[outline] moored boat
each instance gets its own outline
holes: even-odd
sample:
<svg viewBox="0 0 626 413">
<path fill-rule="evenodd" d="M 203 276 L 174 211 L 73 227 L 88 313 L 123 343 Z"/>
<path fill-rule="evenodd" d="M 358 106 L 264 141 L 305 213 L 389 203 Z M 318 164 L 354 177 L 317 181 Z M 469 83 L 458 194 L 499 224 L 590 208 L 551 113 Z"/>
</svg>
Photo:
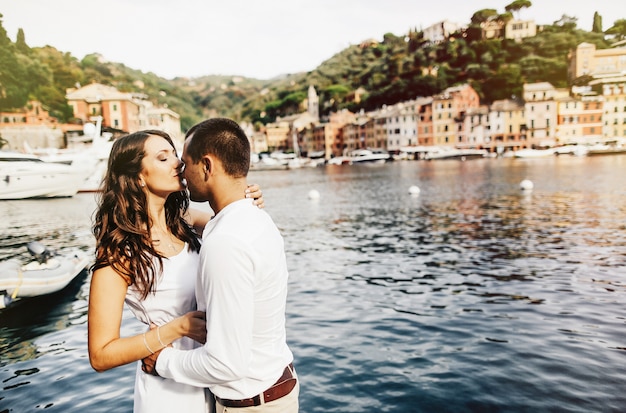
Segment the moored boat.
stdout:
<svg viewBox="0 0 626 413">
<path fill-rule="evenodd" d="M 384 163 L 391 159 L 390 153 L 380 150 L 362 149 L 358 149 L 349 153 L 348 157 L 351 164 L 364 163 Z"/>
<path fill-rule="evenodd" d="M 0 151 L 0 200 L 63 197 L 73 197 L 78 191 L 80 186 L 86 178 L 85 171 L 81 168 L 60 163 L 46 162 L 36 156 L 7 151 Z"/>
<path fill-rule="evenodd" d="M 514 151 L 513 156 L 516 158 L 538 158 L 553 157 L 555 154 L 555 149 L 551 148 L 543 149 L 532 149 L 522 149 Z"/>
<path fill-rule="evenodd" d="M 391 155 L 385 151 L 380 150 L 362 149 L 357 149 L 352 151 L 351 151 L 344 156 L 340 156 L 332 158 L 326 162 L 330 165 L 340 165 L 347 164 L 349 165 L 367 163 L 385 163 L 391 159 Z"/>
<path fill-rule="evenodd" d="M 38 242 L 31 242 L 26 246 L 35 260 L 25 264 L 16 259 L 10 259 L 0 263 L 0 308 L 4 308 L 21 299 L 35 297 L 54 293 L 62 290 L 86 268 L 90 261 L 89 255 L 80 249 L 69 250 L 62 253 L 53 252 Z"/>
<path fill-rule="evenodd" d="M 442 148 L 438 148 L 427 152 L 424 156 L 424 160 L 459 160 L 463 161 L 471 159 L 482 158 L 486 157 L 488 153 L 485 149 L 474 149 Z"/>
<path fill-rule="evenodd" d="M 598 156 L 607 155 L 626 154 L 626 145 L 620 141 L 616 143 L 600 144 L 589 146 L 586 152 L 587 156 Z"/>
</svg>

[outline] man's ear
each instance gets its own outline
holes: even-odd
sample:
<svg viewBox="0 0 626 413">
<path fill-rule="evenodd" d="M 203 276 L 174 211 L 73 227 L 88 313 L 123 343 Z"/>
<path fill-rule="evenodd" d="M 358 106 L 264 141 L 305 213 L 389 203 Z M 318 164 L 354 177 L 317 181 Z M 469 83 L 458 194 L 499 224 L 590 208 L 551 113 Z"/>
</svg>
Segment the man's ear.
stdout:
<svg viewBox="0 0 626 413">
<path fill-rule="evenodd" d="M 203 166 L 205 174 L 210 174 L 212 170 L 212 161 L 210 157 L 208 156 L 204 156 L 202 159 Z"/>
</svg>

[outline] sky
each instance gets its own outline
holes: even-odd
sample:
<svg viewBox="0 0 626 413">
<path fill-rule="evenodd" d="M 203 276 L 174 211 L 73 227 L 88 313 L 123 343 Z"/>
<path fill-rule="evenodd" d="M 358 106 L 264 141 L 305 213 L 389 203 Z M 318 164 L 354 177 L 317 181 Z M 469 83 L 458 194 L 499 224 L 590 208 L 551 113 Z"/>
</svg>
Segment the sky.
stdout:
<svg viewBox="0 0 626 413">
<path fill-rule="evenodd" d="M 23 29 L 29 47 L 52 46 L 79 59 L 91 53 L 98 53 L 107 60 L 124 64 L 130 68 L 153 73 L 166 79 L 212 75 L 228 75 L 267 79 L 280 75 L 313 70 L 324 61 L 348 47 L 368 39 L 382 40 L 384 34 L 405 35 L 412 29 L 420 29 L 445 20 L 466 25 L 475 11 L 488 8 L 503 13 L 512 0 L 223 0 L 109 0 L 105 1 L 83 0 L 0 0 L 2 24 L 11 40 L 15 41 L 18 29 Z M 531 7 L 520 12 L 520 19 L 535 19 L 537 24 L 551 24 L 564 14 L 578 18 L 578 28 L 591 31 L 594 11 L 598 11 L 603 19 L 603 30 L 607 29 L 618 19 L 626 18 L 623 0 L 533 0 Z"/>
</svg>

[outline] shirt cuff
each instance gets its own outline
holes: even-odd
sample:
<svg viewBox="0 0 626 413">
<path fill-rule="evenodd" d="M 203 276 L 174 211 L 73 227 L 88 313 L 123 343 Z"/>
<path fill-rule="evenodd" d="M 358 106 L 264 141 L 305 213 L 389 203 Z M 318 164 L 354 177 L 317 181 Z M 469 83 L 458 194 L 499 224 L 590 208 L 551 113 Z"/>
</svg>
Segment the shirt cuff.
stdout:
<svg viewBox="0 0 626 413">
<path fill-rule="evenodd" d="M 173 353 L 174 349 L 170 347 L 165 347 L 158 356 L 155 367 L 158 375 L 164 378 L 172 378 L 172 376 L 169 368 L 170 362 L 170 355 Z"/>
</svg>

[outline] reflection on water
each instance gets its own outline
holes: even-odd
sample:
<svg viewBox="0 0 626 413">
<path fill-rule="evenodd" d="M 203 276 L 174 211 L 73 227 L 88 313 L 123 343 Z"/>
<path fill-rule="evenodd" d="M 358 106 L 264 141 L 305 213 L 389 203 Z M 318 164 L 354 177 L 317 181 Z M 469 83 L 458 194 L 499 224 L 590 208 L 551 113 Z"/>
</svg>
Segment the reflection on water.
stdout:
<svg viewBox="0 0 626 413">
<path fill-rule="evenodd" d="M 626 396 L 616 390 L 624 387 L 626 344 L 624 338 L 626 283 L 623 270 L 626 263 L 626 188 L 619 179 L 626 171 L 626 155 L 603 158 L 565 157 L 537 160 L 495 159 L 468 161 L 400 162 L 383 165 L 330 166 L 316 169 L 253 172 L 249 181 L 261 184 L 266 198 L 266 207 L 285 236 L 291 278 L 288 308 L 288 335 L 302 382 L 301 412 L 415 411 L 420 412 L 548 411 L 626 411 Z M 0 410 L 25 411 L 128 411 L 132 409 L 132 365 L 98 375 L 90 369 L 86 353 L 86 299 L 89 279 L 87 275 L 71 290 L 45 304 L 33 305 L 0 315 L 0 346 L 2 350 Z M 0 254 L 0 258 L 25 256 L 24 243 L 34 238 L 53 241 L 53 247 L 74 246 L 93 248 L 88 226 L 94 202 L 89 194 L 63 200 L 0 203 Z M 523 178 L 534 181 L 534 191 L 523 193 L 518 187 Z M 137 332 L 139 327 L 125 319 L 125 335 Z M 321 199 L 311 200 L 306 196 L 311 189 L 319 190 Z M 412 184 L 422 189 L 418 197 L 407 193 Z"/>
</svg>

